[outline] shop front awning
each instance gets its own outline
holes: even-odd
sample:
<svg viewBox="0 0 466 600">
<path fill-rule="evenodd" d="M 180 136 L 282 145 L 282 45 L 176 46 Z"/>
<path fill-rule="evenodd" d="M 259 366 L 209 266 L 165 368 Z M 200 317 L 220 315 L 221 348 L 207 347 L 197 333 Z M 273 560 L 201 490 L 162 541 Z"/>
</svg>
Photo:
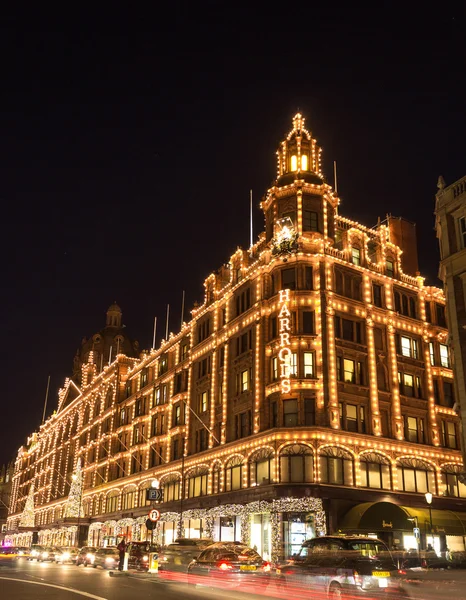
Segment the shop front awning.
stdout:
<svg viewBox="0 0 466 600">
<path fill-rule="evenodd" d="M 383 531 L 411 531 L 416 526 L 416 522 L 422 533 L 430 533 L 430 516 L 428 508 L 414 508 L 401 506 L 388 502 L 361 503 L 351 508 L 340 521 L 339 528 L 342 532 L 367 533 L 379 533 Z M 466 535 L 466 513 L 456 512 L 446 510 L 432 509 L 432 523 L 434 533 L 450 535 Z"/>
</svg>

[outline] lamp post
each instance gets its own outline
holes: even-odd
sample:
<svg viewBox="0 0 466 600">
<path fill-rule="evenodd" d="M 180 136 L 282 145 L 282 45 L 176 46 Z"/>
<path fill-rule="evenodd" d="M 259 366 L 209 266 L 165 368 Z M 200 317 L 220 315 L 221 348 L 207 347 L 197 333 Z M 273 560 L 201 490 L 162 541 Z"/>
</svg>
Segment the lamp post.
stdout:
<svg viewBox="0 0 466 600">
<path fill-rule="evenodd" d="M 433 536 L 433 531 L 432 514 L 432 510 L 431 506 L 433 498 L 433 494 L 429 492 L 425 493 L 425 498 L 428 505 L 429 511 L 430 527 L 430 531 L 432 542 L 432 548 L 434 543 Z"/>
</svg>

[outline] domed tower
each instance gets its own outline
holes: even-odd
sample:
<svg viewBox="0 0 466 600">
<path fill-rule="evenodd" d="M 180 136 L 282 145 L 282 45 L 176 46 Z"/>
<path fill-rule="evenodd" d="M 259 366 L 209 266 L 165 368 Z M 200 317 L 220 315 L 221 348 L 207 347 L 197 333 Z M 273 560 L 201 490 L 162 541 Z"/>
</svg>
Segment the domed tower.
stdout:
<svg viewBox="0 0 466 600">
<path fill-rule="evenodd" d="M 83 338 L 80 349 L 78 349 L 74 359 L 73 372 L 73 380 L 79 385 L 84 385 L 90 382 L 82 380 L 83 365 L 91 363 L 94 367 L 87 371 L 96 375 L 119 354 L 124 354 L 130 357 L 139 357 L 139 346 L 138 342 L 130 339 L 126 333 L 126 329 L 122 322 L 122 312 L 120 307 L 115 302 L 107 309 L 106 316 L 106 323 L 105 327 L 90 338 Z"/>
<path fill-rule="evenodd" d="M 328 244 L 334 242 L 334 217 L 339 202 L 330 185 L 325 183 L 321 165 L 321 149 L 312 135 L 305 127 L 305 118 L 298 112 L 292 120 L 292 128 L 277 150 L 277 177 L 272 188 L 269 189 L 262 203 L 266 222 L 266 241 L 270 241 L 276 234 L 276 222 L 290 219 L 298 236 L 303 236 L 309 241 L 325 240 Z"/>
</svg>

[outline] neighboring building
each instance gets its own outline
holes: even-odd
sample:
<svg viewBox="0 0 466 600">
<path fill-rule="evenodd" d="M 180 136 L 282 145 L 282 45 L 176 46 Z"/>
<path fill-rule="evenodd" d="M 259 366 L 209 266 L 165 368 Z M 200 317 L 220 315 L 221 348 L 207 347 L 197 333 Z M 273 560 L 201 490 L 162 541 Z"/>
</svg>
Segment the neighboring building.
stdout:
<svg viewBox="0 0 466 600">
<path fill-rule="evenodd" d="M 12 461 L 7 464 L 2 465 L 0 468 L 0 546 L 3 545 L 7 524 L 8 509 L 9 505 L 15 462 Z"/>
<path fill-rule="evenodd" d="M 418 520 L 423 548 L 432 532 L 425 492 L 433 493 L 433 530 L 437 549 L 464 549 L 466 487 L 457 478 L 463 469 L 446 326 L 444 292 L 426 285 L 418 272 L 414 225 L 391 216 L 371 229 L 337 213 L 340 200 L 322 176 L 319 147 L 298 113 L 289 134 L 279 147 L 277 179 L 262 201 L 266 230 L 249 250 L 238 249 L 229 261 L 205 280 L 205 300 L 192 311 L 192 319 L 157 348 L 136 359 L 120 354 L 96 374 L 91 354 L 81 368 L 83 384 L 77 397 L 66 403 L 70 382 L 61 390 L 58 410 L 20 450 L 16 461 L 9 527 L 10 541 L 29 541 L 34 533 L 45 544 L 72 540 L 78 527 L 92 544 L 114 543 L 119 535 L 145 539 L 148 506 L 146 491 L 156 477 L 165 493 L 156 534 L 162 544 L 181 534 L 225 540 L 243 539 L 268 559 L 293 553 L 305 537 L 338 531 L 374 533 L 392 543 L 414 548 L 413 521 Z M 79 459 L 84 471 L 83 511 L 75 521 L 63 517 L 70 481 Z M 20 530 L 21 515 L 29 492 L 35 503 L 35 526 Z"/>
<path fill-rule="evenodd" d="M 449 334 L 449 343 L 452 350 L 456 407 L 461 415 L 462 423 L 466 424 L 466 176 L 446 188 L 443 178 L 439 177 L 435 211 L 436 219 L 436 229 L 439 240 L 441 259 L 439 276 L 443 282 L 447 305 L 447 319 Z M 464 455 L 466 452 L 465 427 L 463 427 L 462 444 Z"/>
</svg>

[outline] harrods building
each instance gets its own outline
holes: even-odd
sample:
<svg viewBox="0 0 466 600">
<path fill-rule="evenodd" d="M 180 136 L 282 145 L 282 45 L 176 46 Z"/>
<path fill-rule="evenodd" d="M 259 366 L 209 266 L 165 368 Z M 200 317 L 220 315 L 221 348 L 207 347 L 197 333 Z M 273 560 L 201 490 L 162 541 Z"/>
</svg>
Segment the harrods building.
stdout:
<svg viewBox="0 0 466 600">
<path fill-rule="evenodd" d="M 460 422 L 456 409 L 443 291 L 426 285 L 418 269 L 415 225 L 392 215 L 370 228 L 339 214 L 339 198 L 321 171 L 321 150 L 299 113 L 277 151 L 277 179 L 261 201 L 266 226 L 251 249 L 239 249 L 205 280 L 205 300 L 191 312 L 191 320 L 156 348 L 143 353 L 127 336 L 118 305 L 109 307 L 105 329 L 84 342 L 75 359 L 74 373 L 60 391 L 57 410 L 19 449 L 14 472 L 7 536 L 12 543 L 113 544 L 123 534 L 129 539 L 147 539 L 146 520 L 150 505 L 145 493 L 156 477 L 164 494 L 155 536 L 164 545 L 179 536 L 246 541 L 267 559 L 292 555 L 304 539 L 330 532 L 367 533 L 407 548 L 416 547 L 412 523 L 418 521 L 421 547 L 432 541 L 437 549 L 465 550 L 466 488 L 461 482 Z M 82 503 L 72 517 L 66 509 L 73 475 L 81 469 L 83 474 Z M 27 497 L 34 499 L 33 522 L 24 522 Z M 433 494 L 431 522 L 425 492 Z"/>
</svg>

